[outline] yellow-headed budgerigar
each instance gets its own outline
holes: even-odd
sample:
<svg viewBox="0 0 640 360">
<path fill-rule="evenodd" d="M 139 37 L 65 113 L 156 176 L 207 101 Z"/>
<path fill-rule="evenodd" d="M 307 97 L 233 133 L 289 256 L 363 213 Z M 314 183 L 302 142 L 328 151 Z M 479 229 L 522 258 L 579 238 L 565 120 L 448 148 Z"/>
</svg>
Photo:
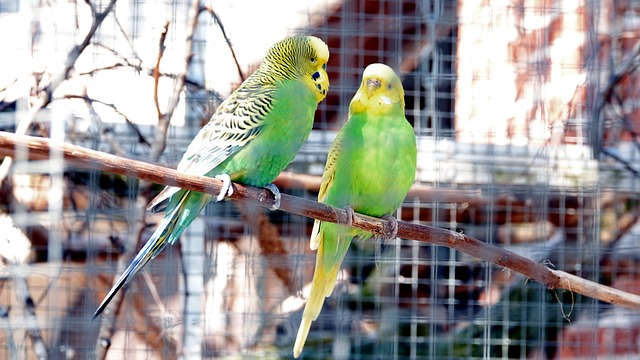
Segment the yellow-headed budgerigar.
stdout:
<svg viewBox="0 0 640 360">
<path fill-rule="evenodd" d="M 269 186 L 279 201 L 279 192 L 271 183 L 277 176 L 293 159 L 310 134 L 317 105 L 327 96 L 329 84 L 326 68 L 329 56 L 329 49 L 321 39 L 310 36 L 292 36 L 279 41 L 269 49 L 260 67 L 235 90 L 218 108 L 208 123 L 200 131 L 188 147 L 176 169 L 191 174 L 220 178 L 224 183 L 223 189 L 217 197 L 217 202 L 232 194 L 231 181 L 259 187 Z M 164 219 L 153 234 L 109 292 L 94 314 L 94 318 L 98 316 L 121 287 L 128 283 L 143 266 L 157 255 L 168 244 L 173 244 L 213 196 L 174 187 L 166 187 L 149 205 L 148 209 L 155 211 L 165 210 Z"/>
<path fill-rule="evenodd" d="M 337 135 L 330 149 L 317 199 L 324 204 L 347 209 L 352 218 L 354 212 L 387 219 L 393 227 L 388 236 L 393 238 L 397 232 L 397 223 L 392 215 L 401 205 L 415 179 L 417 154 L 415 134 L 404 113 L 404 92 L 400 79 L 390 67 L 382 64 L 371 64 L 364 70 L 362 82 L 349 107 L 349 118 Z M 312 250 L 318 250 L 310 295 L 305 308 L 293 351 L 296 358 L 301 354 L 312 322 L 317 319 L 323 305 L 324 299 L 332 293 L 339 269 L 353 237 L 357 236 L 365 240 L 373 235 L 369 232 L 333 223 L 316 221 L 311 235 L 310 246 Z"/>
</svg>

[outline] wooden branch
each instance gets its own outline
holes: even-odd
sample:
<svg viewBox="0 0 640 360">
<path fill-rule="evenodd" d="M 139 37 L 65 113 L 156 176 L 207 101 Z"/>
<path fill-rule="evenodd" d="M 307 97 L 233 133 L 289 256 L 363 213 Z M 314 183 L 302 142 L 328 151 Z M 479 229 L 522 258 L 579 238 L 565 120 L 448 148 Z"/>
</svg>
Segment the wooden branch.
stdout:
<svg viewBox="0 0 640 360">
<path fill-rule="evenodd" d="M 425 225 L 398 221 L 398 237 L 449 247 L 486 261 L 511 269 L 547 286 L 549 289 L 562 288 L 589 296 L 599 300 L 633 309 L 640 309 L 640 296 L 632 294 L 592 282 L 558 270 L 552 270 L 541 264 L 511 252 L 460 233 Z M 48 158 L 51 150 L 59 151 L 69 163 L 82 168 L 106 171 L 171 186 L 176 186 L 195 191 L 216 194 L 220 191 L 222 182 L 213 178 L 189 175 L 175 170 L 139 161 L 127 159 L 68 144 L 53 143 L 48 139 L 17 135 L 0 131 L 0 155 L 13 156 L 18 151 L 28 150 L 29 158 L 35 160 Z M 280 210 L 328 222 L 347 223 L 347 214 L 345 210 L 335 208 L 310 200 L 282 194 Z M 228 198 L 269 208 L 275 201 L 271 192 L 265 189 L 233 184 L 234 194 Z M 384 220 L 364 215 L 357 214 L 352 226 L 381 235 L 389 224 Z"/>
</svg>

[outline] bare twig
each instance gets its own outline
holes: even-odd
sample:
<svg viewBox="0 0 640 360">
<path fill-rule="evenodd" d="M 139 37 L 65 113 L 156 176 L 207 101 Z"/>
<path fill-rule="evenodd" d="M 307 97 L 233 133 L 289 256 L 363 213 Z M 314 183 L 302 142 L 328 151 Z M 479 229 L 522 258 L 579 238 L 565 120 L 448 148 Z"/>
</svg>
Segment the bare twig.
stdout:
<svg viewBox="0 0 640 360">
<path fill-rule="evenodd" d="M 70 77 L 70 73 L 74 66 L 77 60 L 84 50 L 90 43 L 95 33 L 106 17 L 113 9 L 117 0 L 111 0 L 104 10 L 102 12 L 98 12 L 96 8 L 88 1 L 86 1 L 91 8 L 93 16 L 92 25 L 82 41 L 71 49 L 66 58 L 64 69 L 58 74 L 44 90 L 49 94 L 48 98 L 50 102 L 52 92 L 64 81 Z M 47 102 L 45 106 L 49 103 Z"/>
<path fill-rule="evenodd" d="M 149 158 L 155 161 L 162 153 L 166 146 L 166 142 L 167 134 L 171 119 L 176 108 L 180 100 L 180 95 L 184 88 L 185 82 L 192 56 L 192 50 L 193 36 L 198 22 L 199 8 L 199 0 L 194 0 L 189 13 L 189 23 L 187 27 L 187 37 L 185 43 L 185 47 L 186 51 L 185 58 L 183 63 L 184 67 L 181 72 L 177 75 L 170 101 L 164 113 L 159 117 L 156 135 L 149 153 Z"/>
<path fill-rule="evenodd" d="M 595 152 L 594 157 L 598 159 L 598 153 L 604 149 L 601 145 L 602 131 L 602 120 L 604 116 L 604 108 L 614 95 L 614 90 L 621 80 L 640 66 L 640 40 L 624 59 L 614 68 L 604 89 L 598 94 L 592 116 L 594 119 L 594 123 L 591 129 L 591 145 Z M 635 172 L 634 176 L 639 176 Z"/>
<path fill-rule="evenodd" d="M 153 74 L 155 83 L 154 92 L 154 99 L 158 116 L 155 136 L 151 144 L 147 158 L 151 161 L 157 161 L 165 148 L 168 131 L 171 119 L 180 100 L 180 96 L 184 89 L 185 82 L 192 56 L 192 48 L 193 34 L 198 23 L 199 7 L 199 0 L 193 0 L 189 15 L 189 22 L 187 28 L 187 37 L 185 45 L 186 52 L 182 70 L 176 77 L 172 94 L 164 113 L 159 107 L 157 91 L 158 92 L 159 65 L 164 49 L 164 42 L 166 38 L 167 23 L 160 39 L 160 49 L 156 66 Z M 123 288 L 114 296 L 101 319 L 96 358 L 104 359 L 111 344 L 110 340 L 115 330 L 115 323 L 117 314 L 120 308 L 127 288 Z M 135 233 L 137 234 L 137 243 L 141 242 L 146 223 L 144 210 L 148 201 L 145 196 L 149 191 L 151 184 L 144 182 L 140 182 L 136 205 L 141 214 L 137 217 Z M 123 273 L 136 247 L 128 246 L 118 260 L 117 273 Z"/>
<path fill-rule="evenodd" d="M 0 306 L 0 328 L 4 330 L 6 338 L 7 349 L 10 355 L 10 360 L 19 360 L 18 351 L 13 334 L 13 329 L 11 326 L 9 319 L 9 315 L 10 307 L 5 308 Z"/>
<path fill-rule="evenodd" d="M 118 69 L 124 67 L 130 67 L 136 69 L 135 65 L 124 63 L 119 63 L 119 62 L 113 64 L 95 68 L 87 71 L 82 72 L 78 72 L 79 77 L 80 76 L 92 76 L 99 72 Z M 151 69 L 147 69 L 150 74 L 153 70 Z"/>
<path fill-rule="evenodd" d="M 123 117 L 126 123 L 129 127 L 131 131 L 135 134 L 138 139 L 139 143 L 147 146 L 151 146 L 140 130 L 137 124 L 132 121 L 128 118 L 126 114 L 122 113 L 114 104 L 105 102 L 101 100 L 95 99 L 85 95 L 68 94 L 63 97 L 66 99 L 80 99 L 92 105 L 94 103 L 98 103 L 111 108 L 114 112 Z"/>
<path fill-rule="evenodd" d="M 634 309 L 640 309 L 640 296 L 618 290 L 583 279 L 576 281 L 576 277 L 562 271 L 552 270 L 541 264 L 496 246 L 456 232 L 430 226 L 398 221 L 398 237 L 450 247 L 486 261 L 511 269 L 545 285 L 549 288 L 563 288 L 607 302 Z M 166 168 L 138 161 L 126 159 L 100 152 L 68 144 L 54 145 L 47 139 L 16 135 L 11 133 L 0 132 L 0 155 L 12 156 L 17 149 L 27 149 L 31 159 L 47 159 L 52 148 L 60 152 L 69 163 L 83 168 L 96 169 L 139 178 L 144 180 L 206 193 L 216 194 L 220 191 L 222 182 L 212 178 L 190 175 Z M 282 194 L 280 210 L 333 223 L 347 223 L 348 216 L 345 210 L 335 208 L 310 200 Z M 270 190 L 234 184 L 234 193 L 230 198 L 265 207 L 273 206 L 275 200 Z M 389 225 L 385 220 L 364 215 L 357 214 L 352 226 L 377 234 L 383 234 Z"/>
<path fill-rule="evenodd" d="M 245 76 L 242 70 L 236 55 L 234 49 L 228 36 L 227 35 L 221 20 L 215 11 L 210 6 L 206 5 L 200 9 L 206 11 L 213 17 L 215 22 L 218 26 L 221 32 L 230 51 L 236 66 L 239 75 L 242 81 L 245 81 Z"/>
<path fill-rule="evenodd" d="M 11 88 L 10 87 L 18 82 L 18 78 L 16 78 L 14 79 L 8 83 L 7 83 L 5 87 L 1 88 L 0 89 L 0 94 L 8 90 L 7 89 Z"/>
<path fill-rule="evenodd" d="M 154 87 L 153 94 L 153 98 L 159 122 L 163 121 L 164 115 L 161 109 L 160 109 L 158 93 L 159 93 L 160 68 L 160 64 L 164 54 L 166 47 L 165 43 L 168 30 L 170 22 L 168 20 L 163 27 L 160 36 L 159 40 L 158 53 L 155 66 L 153 70 Z"/>
<path fill-rule="evenodd" d="M 134 323 L 133 325 L 134 331 L 140 338 L 144 340 L 148 348 L 154 352 L 160 354 L 163 359 L 169 360 L 178 358 L 178 344 L 175 338 L 171 336 L 167 333 L 168 328 L 172 325 L 171 317 L 161 305 L 160 309 L 160 316 L 154 317 L 150 317 L 148 312 L 149 304 L 144 297 L 136 296 L 133 298 L 134 304 L 134 309 L 133 313 Z M 153 285 L 149 289 L 157 294 L 157 288 Z"/>
<path fill-rule="evenodd" d="M 88 1 L 84 1 L 90 6 L 93 17 L 91 26 L 89 30 L 82 41 L 71 49 L 67 55 L 63 70 L 53 78 L 51 82 L 37 93 L 45 94 L 37 106 L 33 106 L 30 110 L 30 114 L 34 114 L 22 120 L 18 127 L 22 126 L 25 132 L 37 112 L 48 104 L 51 100 L 53 92 L 58 88 L 60 84 L 69 78 L 77 60 L 90 43 L 96 32 L 106 17 L 113 9 L 117 0 L 111 0 L 103 11 L 99 12 L 94 4 Z M 104 333 L 104 329 L 100 328 L 99 339 L 103 339 L 104 341 L 99 340 L 99 345 L 106 345 L 110 344 L 110 336 L 106 339 L 100 336 Z M 100 357 L 99 352 L 104 347 L 98 346 L 96 355 Z"/>
<path fill-rule="evenodd" d="M 138 64 L 133 63 L 125 56 L 118 51 L 109 46 L 106 45 L 98 41 L 93 41 L 94 46 L 101 48 L 109 52 L 119 60 L 122 61 L 112 65 L 101 68 L 105 70 L 112 69 L 123 66 L 128 66 L 138 71 L 142 69 L 142 59 L 139 58 L 137 54 L 133 54 Z M 95 70 L 84 72 L 79 72 L 78 75 L 86 75 L 91 73 Z"/>
<path fill-rule="evenodd" d="M 159 309 L 162 317 L 166 316 L 167 310 L 162 301 L 160 295 L 156 286 L 151 276 L 148 272 L 144 271 L 141 275 L 142 275 L 146 284 L 150 291 L 152 297 Z"/>
<path fill-rule="evenodd" d="M 269 268 L 273 270 L 275 274 L 285 287 L 289 293 L 295 293 L 296 291 L 294 279 L 289 262 L 287 257 L 288 253 L 285 244 L 280 236 L 277 228 L 274 224 L 270 222 L 268 216 L 264 213 L 264 209 L 247 206 L 238 206 L 238 207 L 243 216 L 245 223 L 249 225 L 253 234 L 255 234 L 262 253 L 265 257 Z"/>
<path fill-rule="evenodd" d="M 47 349 L 42 338 L 35 313 L 35 305 L 30 294 L 26 278 L 26 272 L 18 270 L 12 277 L 14 283 L 16 295 L 19 300 L 19 302 L 23 307 L 24 316 L 28 325 L 26 331 L 33 343 L 34 351 L 38 359 L 47 359 Z"/>
<path fill-rule="evenodd" d="M 34 118 L 39 111 L 50 103 L 53 92 L 58 88 L 61 83 L 68 79 L 73 68 L 77 60 L 86 47 L 90 44 L 91 40 L 105 18 L 113 9 L 117 0 L 111 0 L 107 6 L 102 12 L 98 12 L 92 4 L 87 1 L 92 10 L 93 18 L 92 25 L 82 41 L 71 49 L 67 55 L 63 70 L 58 74 L 45 86 L 40 88 L 37 92 L 40 95 L 37 102 L 30 108 L 26 117 L 20 121 L 16 130 L 16 134 L 25 134 Z M 11 158 L 5 158 L 0 166 L 0 185 L 2 184 L 11 166 L 12 162 Z"/>
<path fill-rule="evenodd" d="M 637 177 L 640 177 L 640 172 L 633 167 L 630 162 L 626 160 L 620 156 L 606 148 L 602 147 L 601 146 L 600 151 L 600 152 L 613 159 L 617 162 L 619 163 L 632 174 Z"/>
<path fill-rule="evenodd" d="M 138 63 L 137 67 L 135 68 L 140 69 L 143 62 L 142 60 L 136 51 L 128 35 L 124 29 L 118 17 L 114 13 L 114 18 L 115 22 L 128 45 L 132 53 L 132 54 Z M 129 64 L 130 64 L 130 61 L 125 57 L 121 57 Z"/>
<path fill-rule="evenodd" d="M 96 68 L 83 72 L 77 74 L 79 75 L 90 76 L 96 74 L 97 72 L 117 69 L 123 67 L 130 67 L 136 70 L 144 70 L 145 75 L 154 76 L 155 68 L 141 67 L 128 63 L 125 64 L 121 63 L 117 63 L 112 65 Z M 184 85 L 192 87 L 197 90 L 206 92 L 206 98 L 213 99 L 219 102 L 222 102 L 223 98 L 218 92 L 214 90 L 208 89 L 202 84 L 188 77 L 186 77 L 184 81 Z M 163 72 L 159 72 L 159 76 L 174 79 L 178 78 L 179 75 Z"/>
</svg>

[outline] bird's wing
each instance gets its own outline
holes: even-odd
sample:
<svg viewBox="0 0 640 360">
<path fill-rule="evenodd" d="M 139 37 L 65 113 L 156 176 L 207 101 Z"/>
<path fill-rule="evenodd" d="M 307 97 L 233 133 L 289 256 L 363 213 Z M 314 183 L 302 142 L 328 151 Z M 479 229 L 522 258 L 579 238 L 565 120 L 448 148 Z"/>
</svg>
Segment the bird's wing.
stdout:
<svg viewBox="0 0 640 360">
<path fill-rule="evenodd" d="M 207 125 L 203 127 L 187 149 L 176 169 L 192 174 L 205 175 L 259 135 L 266 117 L 271 111 L 276 87 L 272 85 L 261 84 L 253 86 L 249 85 L 240 88 L 221 104 Z"/>
<path fill-rule="evenodd" d="M 342 150 L 343 144 L 344 135 L 346 126 L 344 126 L 338 133 L 332 144 L 328 154 L 327 160 L 321 181 L 321 184 L 318 197 L 318 202 L 324 203 L 328 193 L 329 189 L 331 188 L 336 171 L 336 164 L 339 156 Z"/>
<path fill-rule="evenodd" d="M 338 133 L 330 149 L 324 171 L 322 177 L 321 183 L 317 200 L 323 204 L 332 185 L 336 171 L 336 166 L 337 160 L 342 149 L 342 144 L 344 136 L 344 126 Z M 320 244 L 321 238 L 317 235 L 319 235 L 321 221 L 315 220 L 310 239 L 310 250 L 317 250 Z"/>
<path fill-rule="evenodd" d="M 218 108 L 208 123 L 202 128 L 188 147 L 177 167 L 178 171 L 203 176 L 207 174 L 254 139 L 260 134 L 265 119 L 272 109 L 274 96 L 277 89 L 275 85 L 264 83 L 245 83 L 226 99 Z M 166 187 L 148 206 L 148 210 L 159 211 L 163 209 L 159 205 L 180 189 L 176 187 Z"/>
</svg>

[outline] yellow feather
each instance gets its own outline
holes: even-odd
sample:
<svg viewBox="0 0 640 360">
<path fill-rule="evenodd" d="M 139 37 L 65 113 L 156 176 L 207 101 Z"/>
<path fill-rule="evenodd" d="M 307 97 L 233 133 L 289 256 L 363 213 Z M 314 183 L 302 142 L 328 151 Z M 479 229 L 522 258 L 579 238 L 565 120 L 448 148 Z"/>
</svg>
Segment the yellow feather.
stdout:
<svg viewBox="0 0 640 360">
<path fill-rule="evenodd" d="M 383 169 L 369 169 L 380 158 L 380 145 L 393 143 L 389 139 L 390 134 L 398 133 L 382 131 L 381 135 L 373 134 L 371 129 L 378 131 L 384 130 L 387 122 L 394 126 L 398 123 L 403 123 L 408 134 L 412 134 L 412 130 L 404 117 L 404 92 L 400 79 L 391 68 L 383 64 L 371 64 L 364 71 L 361 85 L 350 104 L 348 122 L 338 134 L 331 147 L 323 175 L 318 197 L 319 202 L 337 206 L 350 205 L 357 211 L 375 212 L 374 217 L 392 213 L 402 201 L 410 187 L 408 171 L 403 178 L 401 188 L 388 186 L 397 179 L 386 178 L 380 183 L 376 179 L 361 175 L 369 170 L 373 172 L 388 171 L 387 167 L 396 160 L 388 156 Z M 369 232 L 330 223 L 315 221 L 310 240 L 310 249 L 317 250 L 315 271 L 311 285 L 311 292 L 308 298 L 294 347 L 294 358 L 301 354 L 312 323 L 318 318 L 325 298 L 332 294 L 341 264 L 354 236 L 366 239 L 373 235 Z M 359 147 L 354 150 L 354 146 L 365 146 L 354 139 L 359 136 L 377 145 L 379 151 L 369 151 Z M 413 142 L 400 145 L 406 155 L 403 160 L 410 156 L 412 145 L 414 153 L 412 182 L 415 174 L 415 136 Z M 376 194 L 387 195 L 390 189 L 392 198 L 381 205 L 376 203 Z M 369 121 L 368 127 L 363 125 L 363 121 Z M 403 167 L 391 167 L 402 171 Z M 411 164 L 406 165 L 408 170 Z"/>
<path fill-rule="evenodd" d="M 303 314 L 302 320 L 297 335 L 293 350 L 294 357 L 298 358 L 302 351 L 308 335 L 312 322 L 316 320 L 320 314 L 325 298 L 331 295 L 336 282 L 338 272 L 340 269 L 341 261 L 335 262 L 328 272 L 325 272 L 324 259 L 324 246 L 322 246 L 324 232 L 319 232 L 316 236 L 318 247 L 317 257 L 314 274 L 313 283 Z"/>
</svg>

